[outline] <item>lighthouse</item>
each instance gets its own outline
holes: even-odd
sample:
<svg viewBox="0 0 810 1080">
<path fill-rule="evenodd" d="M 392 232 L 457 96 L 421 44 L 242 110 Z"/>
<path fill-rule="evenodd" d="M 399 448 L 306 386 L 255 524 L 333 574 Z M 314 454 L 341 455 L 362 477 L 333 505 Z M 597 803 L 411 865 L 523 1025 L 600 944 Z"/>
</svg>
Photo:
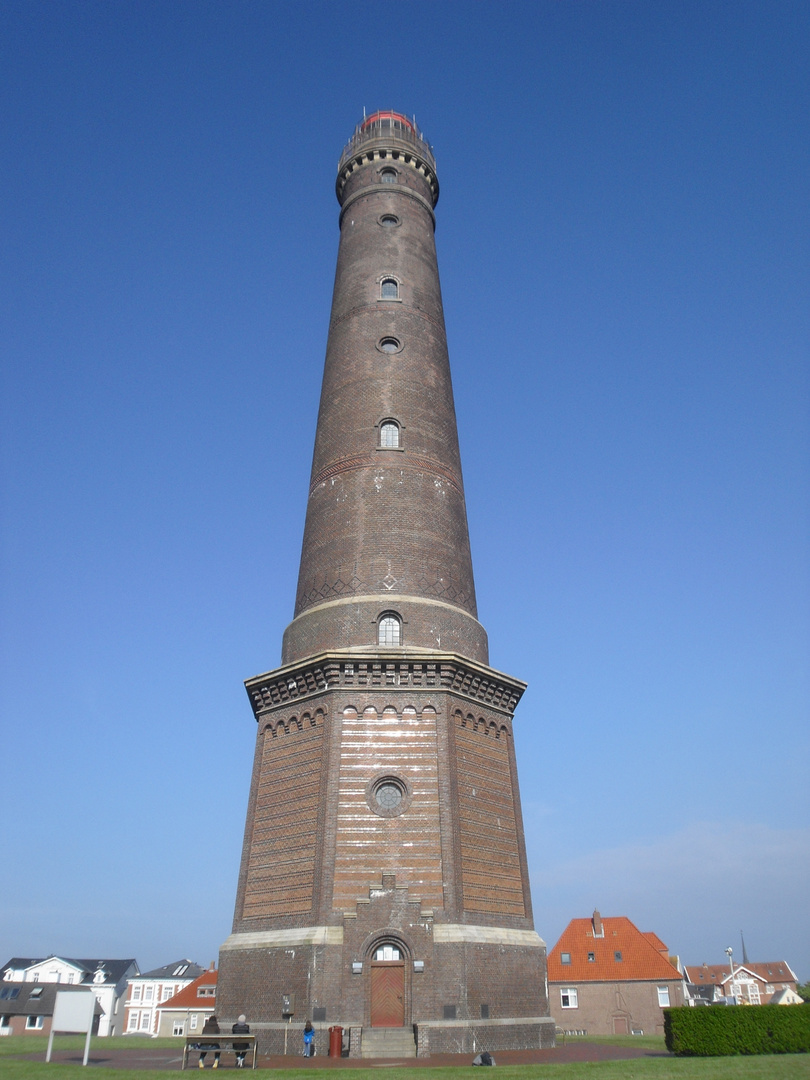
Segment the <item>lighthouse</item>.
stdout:
<svg viewBox="0 0 810 1080">
<path fill-rule="evenodd" d="M 245 682 L 258 730 L 232 933 L 221 946 L 217 1014 L 226 1023 L 245 1012 L 264 1052 L 298 1051 L 302 1025 L 313 1022 L 322 1054 L 332 1028 L 332 1048 L 360 1058 L 553 1046 L 554 1024 L 548 1013 L 545 943 L 534 929 L 513 736 L 513 716 L 526 684 L 489 666 L 487 631 L 478 620 L 461 463 L 434 235 L 439 186 L 433 150 L 412 118 L 383 110 L 362 120 L 344 149 L 337 168 L 340 238 L 294 614 L 283 635 L 281 666 Z"/>
</svg>

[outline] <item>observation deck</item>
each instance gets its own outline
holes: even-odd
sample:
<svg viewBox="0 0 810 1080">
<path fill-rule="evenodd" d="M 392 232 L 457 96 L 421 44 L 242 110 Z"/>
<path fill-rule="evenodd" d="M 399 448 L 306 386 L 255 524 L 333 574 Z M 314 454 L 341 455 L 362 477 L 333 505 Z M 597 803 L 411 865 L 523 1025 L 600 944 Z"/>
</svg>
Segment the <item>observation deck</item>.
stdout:
<svg viewBox="0 0 810 1080">
<path fill-rule="evenodd" d="M 438 201 L 439 187 L 433 150 L 418 127 L 414 118 L 409 119 L 403 114 L 391 110 L 374 112 L 357 125 L 351 138 L 344 148 L 339 160 L 336 187 L 337 200 L 342 203 L 342 194 L 346 181 L 353 171 L 364 164 L 387 159 L 414 167 L 426 177 L 433 193 L 433 206 Z"/>
</svg>

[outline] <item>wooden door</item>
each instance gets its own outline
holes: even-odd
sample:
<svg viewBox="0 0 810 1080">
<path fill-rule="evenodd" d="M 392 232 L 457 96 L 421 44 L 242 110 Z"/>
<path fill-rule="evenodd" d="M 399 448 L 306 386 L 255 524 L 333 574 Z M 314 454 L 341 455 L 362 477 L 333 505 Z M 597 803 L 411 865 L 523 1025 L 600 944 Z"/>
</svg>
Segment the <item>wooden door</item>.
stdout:
<svg viewBox="0 0 810 1080">
<path fill-rule="evenodd" d="M 372 1027 L 402 1027 L 404 1023 L 404 961 L 371 961 L 371 1001 L 370 1018 Z"/>
</svg>

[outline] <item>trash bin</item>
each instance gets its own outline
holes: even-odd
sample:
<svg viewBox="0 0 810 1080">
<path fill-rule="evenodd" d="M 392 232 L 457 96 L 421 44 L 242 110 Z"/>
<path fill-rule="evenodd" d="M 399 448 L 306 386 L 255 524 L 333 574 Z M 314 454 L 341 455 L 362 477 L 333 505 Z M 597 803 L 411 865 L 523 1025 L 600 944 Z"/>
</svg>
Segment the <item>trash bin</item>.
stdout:
<svg viewBox="0 0 810 1080">
<path fill-rule="evenodd" d="M 343 1028 L 338 1026 L 329 1027 L 329 1057 L 342 1057 L 342 1046 Z"/>
</svg>

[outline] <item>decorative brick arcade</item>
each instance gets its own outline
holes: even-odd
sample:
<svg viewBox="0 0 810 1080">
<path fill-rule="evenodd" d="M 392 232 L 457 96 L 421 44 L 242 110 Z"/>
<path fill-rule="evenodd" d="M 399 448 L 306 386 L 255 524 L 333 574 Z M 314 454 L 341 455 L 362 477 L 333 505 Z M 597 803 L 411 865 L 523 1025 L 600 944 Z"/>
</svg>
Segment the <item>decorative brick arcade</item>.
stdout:
<svg viewBox="0 0 810 1080">
<path fill-rule="evenodd" d="M 343 1026 L 351 1056 L 361 1056 L 388 1034 L 417 1054 L 552 1046 L 555 1038 L 547 1000 L 545 944 L 534 930 L 512 732 L 513 714 L 526 685 L 489 667 L 487 635 L 478 619 L 434 235 L 438 183 L 432 151 L 413 121 L 388 111 L 362 121 L 340 158 L 337 181 L 341 235 L 294 619 L 283 636 L 282 667 L 246 681 L 258 734 L 232 935 L 221 946 L 217 1014 L 226 1025 L 244 1011 L 264 1053 L 299 1052 L 304 1022 L 315 1022 L 320 1052 L 326 1052 L 325 1027 Z"/>
</svg>

